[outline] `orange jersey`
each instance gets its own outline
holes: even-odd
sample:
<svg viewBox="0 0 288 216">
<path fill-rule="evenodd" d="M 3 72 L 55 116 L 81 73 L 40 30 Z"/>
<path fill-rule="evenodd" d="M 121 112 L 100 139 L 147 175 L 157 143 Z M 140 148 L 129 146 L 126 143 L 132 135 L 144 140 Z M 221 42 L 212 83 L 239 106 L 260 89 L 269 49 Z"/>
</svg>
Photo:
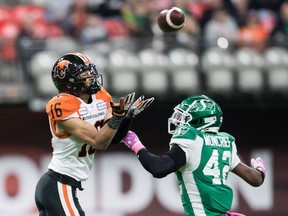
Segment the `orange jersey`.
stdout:
<svg viewBox="0 0 288 216">
<path fill-rule="evenodd" d="M 91 124 L 98 128 L 102 126 L 108 109 L 111 107 L 110 102 L 112 99 L 109 93 L 103 88 L 92 96 L 92 102 L 88 104 L 81 99 L 73 95 L 62 93 L 52 98 L 46 105 L 46 111 L 48 115 L 51 134 L 52 134 L 52 139 L 53 155 L 48 168 L 62 174 L 70 176 L 79 181 L 83 181 L 87 179 L 91 169 L 94 157 L 95 149 L 89 145 L 69 134 L 59 135 L 56 131 L 56 121 L 65 120 L 72 118 L 78 118 Z"/>
</svg>

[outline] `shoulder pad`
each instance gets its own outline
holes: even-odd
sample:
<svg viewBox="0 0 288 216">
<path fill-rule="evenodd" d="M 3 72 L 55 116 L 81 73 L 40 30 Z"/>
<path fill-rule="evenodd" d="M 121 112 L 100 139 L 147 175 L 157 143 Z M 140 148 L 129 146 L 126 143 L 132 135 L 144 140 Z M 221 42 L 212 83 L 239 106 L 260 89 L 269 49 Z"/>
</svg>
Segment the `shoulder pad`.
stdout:
<svg viewBox="0 0 288 216">
<path fill-rule="evenodd" d="M 195 140 L 197 135 L 198 135 L 199 132 L 193 127 L 189 126 L 180 126 L 182 127 L 177 127 L 177 128 L 174 133 L 172 137 L 173 139 L 175 138 L 179 138 L 190 139 Z"/>
<path fill-rule="evenodd" d="M 105 101 L 107 104 L 107 108 L 111 108 L 110 101 L 112 101 L 112 97 L 111 96 L 104 88 L 105 87 L 101 87 L 101 89 L 96 93 L 96 97 L 97 99 L 101 99 Z"/>
<path fill-rule="evenodd" d="M 62 120 L 69 116 L 78 111 L 79 108 L 81 103 L 75 96 L 68 94 L 61 94 L 54 97 L 47 103 L 46 108 L 46 112 L 51 119 L 56 120 Z"/>
</svg>

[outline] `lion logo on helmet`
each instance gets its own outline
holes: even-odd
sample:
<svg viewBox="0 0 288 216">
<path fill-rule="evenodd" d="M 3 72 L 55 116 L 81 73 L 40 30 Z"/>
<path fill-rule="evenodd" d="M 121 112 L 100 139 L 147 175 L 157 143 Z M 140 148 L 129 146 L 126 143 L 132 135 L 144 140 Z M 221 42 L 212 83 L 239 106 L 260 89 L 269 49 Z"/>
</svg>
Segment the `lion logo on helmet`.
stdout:
<svg viewBox="0 0 288 216">
<path fill-rule="evenodd" d="M 59 62 L 58 62 L 57 66 L 54 68 L 54 72 L 53 74 L 54 78 L 58 77 L 60 79 L 64 79 L 66 75 L 66 72 L 68 68 L 68 65 L 71 63 L 67 60 L 63 60 Z"/>
</svg>

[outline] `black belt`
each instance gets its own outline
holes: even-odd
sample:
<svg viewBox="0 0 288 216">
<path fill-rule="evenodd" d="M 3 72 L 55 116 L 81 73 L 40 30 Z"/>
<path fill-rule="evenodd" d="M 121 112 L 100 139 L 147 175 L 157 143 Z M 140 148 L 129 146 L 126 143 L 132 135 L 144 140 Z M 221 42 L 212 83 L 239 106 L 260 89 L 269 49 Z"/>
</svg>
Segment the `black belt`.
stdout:
<svg viewBox="0 0 288 216">
<path fill-rule="evenodd" d="M 64 184 L 67 184 L 71 186 L 75 187 L 82 191 L 83 189 L 80 181 L 78 181 L 73 178 L 66 175 L 61 174 L 54 171 L 50 169 L 47 172 L 47 174 L 55 180 L 60 182 Z"/>
</svg>

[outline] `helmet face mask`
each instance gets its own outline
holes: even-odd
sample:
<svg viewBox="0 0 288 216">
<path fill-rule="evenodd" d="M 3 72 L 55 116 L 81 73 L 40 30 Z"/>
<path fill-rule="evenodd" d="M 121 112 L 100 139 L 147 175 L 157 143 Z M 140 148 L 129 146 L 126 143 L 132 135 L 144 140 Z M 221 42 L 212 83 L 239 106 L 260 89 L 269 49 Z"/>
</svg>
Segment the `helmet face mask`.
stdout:
<svg viewBox="0 0 288 216">
<path fill-rule="evenodd" d="M 192 116 L 188 113 L 181 109 L 179 109 L 179 105 L 175 107 L 171 117 L 168 120 L 168 132 L 171 134 L 173 134 L 174 131 L 177 126 L 184 126 L 188 124 L 187 122 L 191 121 L 192 120 Z"/>
<path fill-rule="evenodd" d="M 52 79 L 54 84 L 60 93 L 68 93 L 76 96 L 80 96 L 82 94 L 86 94 L 90 95 L 94 94 L 99 91 L 103 83 L 102 75 L 97 71 L 96 66 L 92 63 L 90 61 L 87 57 L 79 53 L 68 53 L 59 58 L 54 65 L 52 71 Z M 90 79 L 88 84 L 87 79 Z M 82 75 L 86 73 L 86 76 Z"/>
<path fill-rule="evenodd" d="M 200 131 L 205 132 L 217 133 L 222 125 L 223 118 L 223 114 L 221 109 L 219 105 L 215 101 L 208 97 L 204 95 L 199 95 L 201 96 L 196 96 L 190 97 L 184 100 L 174 108 L 174 111 L 172 115 L 168 120 L 168 133 L 173 134 L 178 126 L 190 125 Z"/>
<path fill-rule="evenodd" d="M 79 70 L 82 71 L 78 76 L 79 76 L 78 80 L 80 80 L 80 82 L 84 83 L 84 86 L 82 88 L 82 93 L 87 93 L 85 94 L 91 95 L 95 93 L 100 90 L 100 86 L 102 86 L 103 82 L 102 75 L 98 73 L 95 65 L 90 63 L 89 65 L 83 65 L 85 66 L 79 65 L 81 66 Z M 87 71 L 87 76 L 81 76 Z M 87 79 L 91 81 L 89 83 L 87 86 Z"/>
</svg>

